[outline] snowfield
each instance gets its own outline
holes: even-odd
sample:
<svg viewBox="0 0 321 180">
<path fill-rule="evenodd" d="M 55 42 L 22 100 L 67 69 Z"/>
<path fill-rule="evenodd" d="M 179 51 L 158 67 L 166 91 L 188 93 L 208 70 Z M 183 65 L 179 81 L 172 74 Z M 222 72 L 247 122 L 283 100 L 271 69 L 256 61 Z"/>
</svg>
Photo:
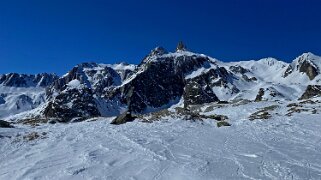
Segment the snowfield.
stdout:
<svg viewBox="0 0 321 180">
<path fill-rule="evenodd" d="M 315 110 L 315 115 L 307 111 L 286 116 L 290 108 L 286 102 L 261 102 L 259 103 L 247 103 L 239 105 L 224 105 L 211 109 L 210 105 L 201 107 L 203 114 L 223 114 L 227 115 L 232 126 L 218 128 L 216 125 L 217 121 L 211 119 L 190 121 L 179 117 L 164 117 L 160 120 L 150 123 L 145 123 L 139 120 L 121 125 L 110 125 L 112 118 L 106 118 L 90 119 L 84 122 L 64 124 L 43 124 L 34 127 L 27 125 L 15 124 L 16 128 L 5 129 L 0 127 L 0 179 L 73 179 L 77 180 L 82 179 L 144 179 L 149 180 L 154 179 L 173 180 L 200 179 L 321 179 L 321 126 L 320 103 L 312 104 L 303 104 L 303 108 Z M 259 108 L 272 106 L 278 107 L 270 111 L 272 117 L 268 119 L 251 121 L 247 118 Z M 37 137 L 32 140 L 31 132 L 37 132 Z"/>
</svg>

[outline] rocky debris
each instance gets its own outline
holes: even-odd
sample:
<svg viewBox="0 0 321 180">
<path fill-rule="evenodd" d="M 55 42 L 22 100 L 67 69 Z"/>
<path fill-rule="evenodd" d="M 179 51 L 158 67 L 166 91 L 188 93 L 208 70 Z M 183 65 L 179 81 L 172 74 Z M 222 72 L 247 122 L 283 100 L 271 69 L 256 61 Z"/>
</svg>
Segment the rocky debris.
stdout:
<svg viewBox="0 0 321 180">
<path fill-rule="evenodd" d="M 252 120 L 259 119 L 268 119 L 272 117 L 270 113 L 266 111 L 259 111 L 257 112 L 256 112 L 250 115 L 249 120 L 254 121 Z"/>
<path fill-rule="evenodd" d="M 39 118 L 30 118 L 26 119 L 23 119 L 18 121 L 18 123 L 21 123 L 25 125 L 29 125 L 34 127 L 36 126 L 40 126 L 40 124 L 45 123 L 47 123 L 48 120 L 47 119 Z"/>
<path fill-rule="evenodd" d="M 269 106 L 262 108 L 258 111 L 254 113 L 249 116 L 249 120 L 254 121 L 252 120 L 261 119 L 268 119 L 272 117 L 273 116 L 269 113 L 272 111 L 273 111 L 279 107 L 278 105 L 271 105 L 273 106 Z"/>
<path fill-rule="evenodd" d="M 3 120 L 0 120 L 0 128 L 14 128 L 13 124 L 12 126 L 11 123 L 8 122 Z"/>
<path fill-rule="evenodd" d="M 314 100 L 316 101 L 309 99 L 306 100 L 303 100 L 297 103 L 291 103 L 286 106 L 286 107 L 290 108 L 287 111 L 287 116 L 291 116 L 295 113 L 310 112 L 312 113 L 310 114 L 316 114 L 318 113 L 318 109 L 320 109 L 320 105 L 319 107 L 317 106 L 320 102 L 318 100 Z"/>
<path fill-rule="evenodd" d="M 318 96 L 321 96 L 321 85 L 308 85 L 305 91 L 299 99 L 300 100 L 307 99 Z"/>
<path fill-rule="evenodd" d="M 111 123 L 111 124 L 118 125 L 133 121 L 134 121 L 136 117 L 132 115 L 129 111 L 127 111 L 123 113 L 115 118 Z"/>
<path fill-rule="evenodd" d="M 28 134 L 23 136 L 23 139 L 26 141 L 33 141 L 40 138 L 42 139 L 46 138 L 47 133 L 46 132 L 42 132 L 40 135 L 38 132 L 32 132 Z"/>
<path fill-rule="evenodd" d="M 295 103 L 291 103 L 286 106 L 287 107 L 302 107 L 302 105 Z"/>
<path fill-rule="evenodd" d="M 316 104 L 321 102 L 318 100 L 315 101 L 310 99 L 306 99 L 308 100 L 303 100 L 299 102 L 300 106 L 302 104 Z"/>
<path fill-rule="evenodd" d="M 223 121 L 228 119 L 228 117 L 224 115 L 220 115 L 215 114 L 211 115 L 202 115 L 203 118 L 212 119 L 219 121 Z"/>
<path fill-rule="evenodd" d="M 156 121 L 163 120 L 161 119 L 166 119 L 170 117 L 172 117 L 176 115 L 175 113 L 168 110 L 168 109 L 164 109 L 159 111 L 143 114 L 137 114 L 137 118 L 142 120 L 142 122 L 150 123 Z"/>
<path fill-rule="evenodd" d="M 285 115 L 290 116 L 294 115 L 293 114 L 293 113 L 297 113 L 306 112 L 312 111 L 313 114 L 314 110 L 315 109 L 303 108 L 299 106 L 295 106 L 297 107 L 290 107 L 292 108 L 288 109 L 288 113 Z"/>
<path fill-rule="evenodd" d="M 197 111 L 196 110 L 192 111 L 187 109 L 181 108 L 176 108 L 176 111 L 177 115 L 184 117 L 185 120 L 198 120 L 203 121 L 205 119 L 210 119 L 218 121 L 224 121 L 230 119 L 227 116 L 223 115 L 215 114 L 207 115 L 201 114 Z"/>
<path fill-rule="evenodd" d="M 217 126 L 218 128 L 226 126 L 231 126 L 231 124 L 226 121 L 219 121 L 218 123 L 217 121 Z"/>
<path fill-rule="evenodd" d="M 258 93 L 255 99 L 255 103 L 256 102 L 262 101 L 264 93 L 265 93 L 264 90 L 264 88 L 260 88 Z"/>
</svg>

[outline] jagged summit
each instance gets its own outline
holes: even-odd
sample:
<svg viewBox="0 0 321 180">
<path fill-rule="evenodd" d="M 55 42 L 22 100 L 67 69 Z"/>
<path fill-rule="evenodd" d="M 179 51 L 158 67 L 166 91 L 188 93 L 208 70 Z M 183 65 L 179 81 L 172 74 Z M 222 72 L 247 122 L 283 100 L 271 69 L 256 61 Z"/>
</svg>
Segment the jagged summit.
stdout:
<svg viewBox="0 0 321 180">
<path fill-rule="evenodd" d="M 186 45 L 181 41 L 180 41 L 177 46 L 176 48 L 176 52 L 182 51 L 186 51 L 187 49 Z"/>
<path fill-rule="evenodd" d="M 155 48 L 151 51 L 150 55 L 153 56 L 157 55 L 160 56 L 158 55 L 163 55 L 168 53 L 166 49 L 162 47 L 159 46 Z"/>
<path fill-rule="evenodd" d="M 312 80 L 317 76 L 320 74 L 321 64 L 321 57 L 317 56 L 310 52 L 306 53 L 304 53 L 296 58 L 291 64 L 289 64 L 284 74 L 284 77 L 286 77 L 293 73 L 294 72 L 303 73 L 307 75 L 310 80 Z"/>
</svg>

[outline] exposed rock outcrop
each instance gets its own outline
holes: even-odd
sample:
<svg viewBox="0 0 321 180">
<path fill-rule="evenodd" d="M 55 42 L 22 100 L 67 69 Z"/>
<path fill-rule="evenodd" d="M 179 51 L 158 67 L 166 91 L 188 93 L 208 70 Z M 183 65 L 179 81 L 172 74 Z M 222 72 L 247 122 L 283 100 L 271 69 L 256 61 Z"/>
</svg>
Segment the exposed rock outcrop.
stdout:
<svg viewBox="0 0 321 180">
<path fill-rule="evenodd" d="M 57 118 L 59 121 L 63 122 L 67 122 L 74 118 L 79 117 L 94 117 L 99 116 L 101 115 L 99 111 L 91 89 L 85 88 L 83 89 L 72 89 L 64 91 L 54 98 L 54 100 L 49 102 L 44 111 L 44 115 L 48 118 Z"/>
<path fill-rule="evenodd" d="M 185 86 L 184 93 L 183 98 L 184 96 L 184 106 L 187 107 L 188 105 L 192 105 L 208 103 L 212 102 L 219 101 L 218 97 L 216 96 L 209 86 L 203 86 L 202 88 L 201 84 L 198 83 L 194 81 L 192 81 L 186 84 L 188 85 Z"/>
<path fill-rule="evenodd" d="M 12 126 L 9 122 L 2 120 L 0 120 L 0 128 L 12 128 L 15 126 Z"/>
<path fill-rule="evenodd" d="M 321 96 L 321 85 L 308 85 L 305 91 L 299 99 L 301 100 L 303 99 L 307 99 L 317 96 Z"/>
<path fill-rule="evenodd" d="M 135 117 L 128 111 L 125 112 L 115 118 L 111 123 L 112 124 L 118 125 L 133 121 L 134 121 Z"/>
<path fill-rule="evenodd" d="M 260 88 L 258 93 L 255 99 L 255 103 L 256 102 L 262 101 L 264 93 L 265 93 L 264 90 L 264 88 Z"/>
</svg>

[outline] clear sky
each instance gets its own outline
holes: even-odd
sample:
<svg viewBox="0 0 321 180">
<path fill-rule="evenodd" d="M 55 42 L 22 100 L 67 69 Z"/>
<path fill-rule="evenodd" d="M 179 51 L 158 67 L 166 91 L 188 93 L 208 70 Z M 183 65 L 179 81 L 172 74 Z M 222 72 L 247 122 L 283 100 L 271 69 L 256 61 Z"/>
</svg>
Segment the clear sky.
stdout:
<svg viewBox="0 0 321 180">
<path fill-rule="evenodd" d="M 224 61 L 255 59 L 266 57 L 274 57 L 288 62 L 304 52 L 310 51 L 321 56 L 321 0 L 179 0 L 147 0 L 120 0 L 34 0 L 0 0 L 0 73 L 16 72 L 25 73 L 54 72 L 61 75 L 78 63 L 90 61 L 105 63 L 113 63 L 123 61 L 131 63 L 137 63 L 156 46 L 164 46 L 168 51 L 173 51 L 178 41 L 183 40 L 188 48 L 195 52 L 206 54 Z"/>
</svg>

